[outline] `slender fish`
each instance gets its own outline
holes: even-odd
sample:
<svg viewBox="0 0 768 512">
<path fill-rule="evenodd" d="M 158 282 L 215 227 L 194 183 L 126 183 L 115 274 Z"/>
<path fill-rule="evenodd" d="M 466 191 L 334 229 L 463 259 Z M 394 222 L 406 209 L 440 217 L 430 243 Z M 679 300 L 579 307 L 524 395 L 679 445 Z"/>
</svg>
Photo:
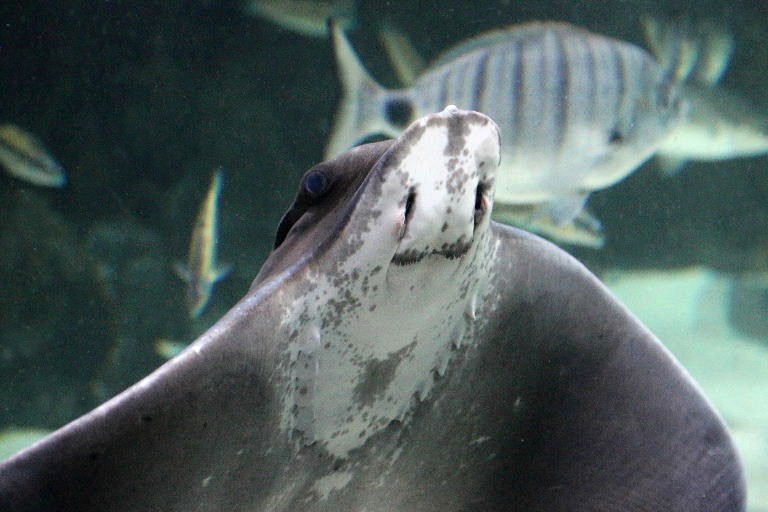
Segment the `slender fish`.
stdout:
<svg viewBox="0 0 768 512">
<path fill-rule="evenodd" d="M 447 104 L 482 112 L 497 120 L 502 134 L 502 161 L 496 180 L 496 203 L 503 205 L 532 205 L 555 225 L 566 225 L 578 216 L 589 193 L 619 182 L 653 154 L 683 117 L 685 106 L 673 74 L 667 72 L 648 52 L 634 45 L 597 34 L 566 23 L 546 22 L 520 25 L 476 37 L 444 54 L 404 89 L 385 90 L 368 75 L 341 29 L 333 25 L 333 37 L 344 93 L 325 157 L 335 156 L 373 132 L 395 136 L 414 119 L 441 109 Z"/>
<path fill-rule="evenodd" d="M 217 223 L 218 203 L 223 181 L 223 169 L 217 169 L 214 173 L 210 187 L 198 214 L 191 238 L 187 265 L 178 262 L 174 267 L 178 274 L 187 284 L 187 301 L 190 318 L 197 318 L 205 308 L 211 296 L 215 283 L 227 275 L 231 270 L 231 265 L 218 266 L 216 254 L 218 231 Z"/>
<path fill-rule="evenodd" d="M 51 157 L 38 139 L 31 134 L 12 124 L 2 124 L 0 128 L 0 163 L 10 175 L 35 185 L 50 187 L 63 187 L 67 180 L 65 172 L 61 165 Z"/>
</svg>

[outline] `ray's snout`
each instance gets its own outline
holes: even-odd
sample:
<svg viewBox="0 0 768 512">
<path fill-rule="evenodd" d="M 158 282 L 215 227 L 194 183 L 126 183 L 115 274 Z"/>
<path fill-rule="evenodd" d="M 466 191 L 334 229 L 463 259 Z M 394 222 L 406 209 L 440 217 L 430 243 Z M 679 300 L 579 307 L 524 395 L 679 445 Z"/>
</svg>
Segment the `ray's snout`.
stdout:
<svg viewBox="0 0 768 512">
<path fill-rule="evenodd" d="M 398 183 L 401 195 L 396 229 L 400 241 L 392 262 L 399 265 L 415 263 L 428 256 L 437 255 L 452 259 L 464 255 L 471 247 L 478 231 L 486 228 L 492 203 L 494 176 L 499 163 L 499 132 L 494 122 L 480 113 L 461 110 L 451 106 L 439 113 L 423 118 L 411 125 L 404 136 L 404 142 L 393 148 L 396 165 L 384 180 Z"/>
</svg>

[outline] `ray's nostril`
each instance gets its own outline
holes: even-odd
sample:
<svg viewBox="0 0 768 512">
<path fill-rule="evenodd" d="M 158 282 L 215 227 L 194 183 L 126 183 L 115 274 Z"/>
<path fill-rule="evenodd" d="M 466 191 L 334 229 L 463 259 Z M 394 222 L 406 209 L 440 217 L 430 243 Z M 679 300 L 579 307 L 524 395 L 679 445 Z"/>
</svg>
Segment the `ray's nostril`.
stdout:
<svg viewBox="0 0 768 512">
<path fill-rule="evenodd" d="M 414 188 L 410 188 L 408 195 L 406 199 L 404 216 L 405 218 L 405 225 L 407 226 L 412 218 L 415 201 L 416 193 Z"/>
<path fill-rule="evenodd" d="M 482 220 L 485 214 L 486 204 L 485 197 L 487 190 L 487 185 L 481 182 L 477 186 L 476 193 L 474 211 L 474 226 L 476 227 Z"/>
</svg>

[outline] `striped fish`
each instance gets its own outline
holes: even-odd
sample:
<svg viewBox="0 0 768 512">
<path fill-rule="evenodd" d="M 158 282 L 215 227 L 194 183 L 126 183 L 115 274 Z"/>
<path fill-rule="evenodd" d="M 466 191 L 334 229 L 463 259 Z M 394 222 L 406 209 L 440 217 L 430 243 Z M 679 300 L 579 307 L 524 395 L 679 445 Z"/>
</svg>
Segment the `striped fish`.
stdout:
<svg viewBox="0 0 768 512">
<path fill-rule="evenodd" d="M 448 51 L 415 79 L 409 87 L 395 90 L 384 89 L 369 76 L 340 28 L 333 26 L 333 39 L 344 92 L 325 157 L 332 157 L 375 132 L 394 137 L 415 118 L 440 110 L 447 104 L 484 113 L 498 122 L 502 137 L 502 162 L 496 180 L 496 204 L 535 205 L 557 224 L 567 224 L 578 216 L 589 193 L 620 181 L 651 156 L 680 120 L 685 106 L 673 75 L 660 66 L 653 56 L 635 45 L 596 34 L 569 24 L 556 22 L 534 22 L 488 33 Z"/>
</svg>

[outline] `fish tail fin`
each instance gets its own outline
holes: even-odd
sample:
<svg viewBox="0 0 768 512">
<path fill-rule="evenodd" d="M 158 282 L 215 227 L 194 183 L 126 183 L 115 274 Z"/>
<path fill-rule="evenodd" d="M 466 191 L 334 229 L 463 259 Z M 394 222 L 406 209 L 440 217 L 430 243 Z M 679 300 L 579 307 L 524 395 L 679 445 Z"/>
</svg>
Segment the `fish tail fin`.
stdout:
<svg viewBox="0 0 768 512">
<path fill-rule="evenodd" d="M 383 101 L 389 92 L 374 80 L 363 66 L 340 25 L 333 20 L 329 20 L 329 30 L 332 36 L 338 70 L 343 91 L 341 101 L 334 122 L 331 138 L 326 148 L 325 155 L 326 159 L 331 158 L 347 150 L 368 135 L 378 132 L 394 135 L 382 115 Z"/>
<path fill-rule="evenodd" d="M 409 87 L 426 67 L 426 63 L 405 33 L 390 22 L 385 21 L 382 28 L 379 33 L 379 39 L 386 52 L 388 57 L 401 84 Z"/>
<path fill-rule="evenodd" d="M 178 277 L 182 280 L 187 283 L 191 282 L 193 278 L 191 272 L 187 266 L 187 265 L 181 262 L 177 261 L 173 265 L 174 271 Z"/>
<path fill-rule="evenodd" d="M 645 15 L 642 19 L 642 23 L 648 45 L 662 67 L 667 70 L 675 82 L 694 81 L 707 86 L 715 85 L 726 70 L 733 52 L 734 43 L 732 34 L 723 23 L 707 19 L 697 20 L 687 16 L 682 18 L 661 19 Z"/>
<path fill-rule="evenodd" d="M 231 273 L 234 268 L 232 264 L 223 264 L 214 269 L 213 282 L 217 282 L 227 277 Z"/>
</svg>

